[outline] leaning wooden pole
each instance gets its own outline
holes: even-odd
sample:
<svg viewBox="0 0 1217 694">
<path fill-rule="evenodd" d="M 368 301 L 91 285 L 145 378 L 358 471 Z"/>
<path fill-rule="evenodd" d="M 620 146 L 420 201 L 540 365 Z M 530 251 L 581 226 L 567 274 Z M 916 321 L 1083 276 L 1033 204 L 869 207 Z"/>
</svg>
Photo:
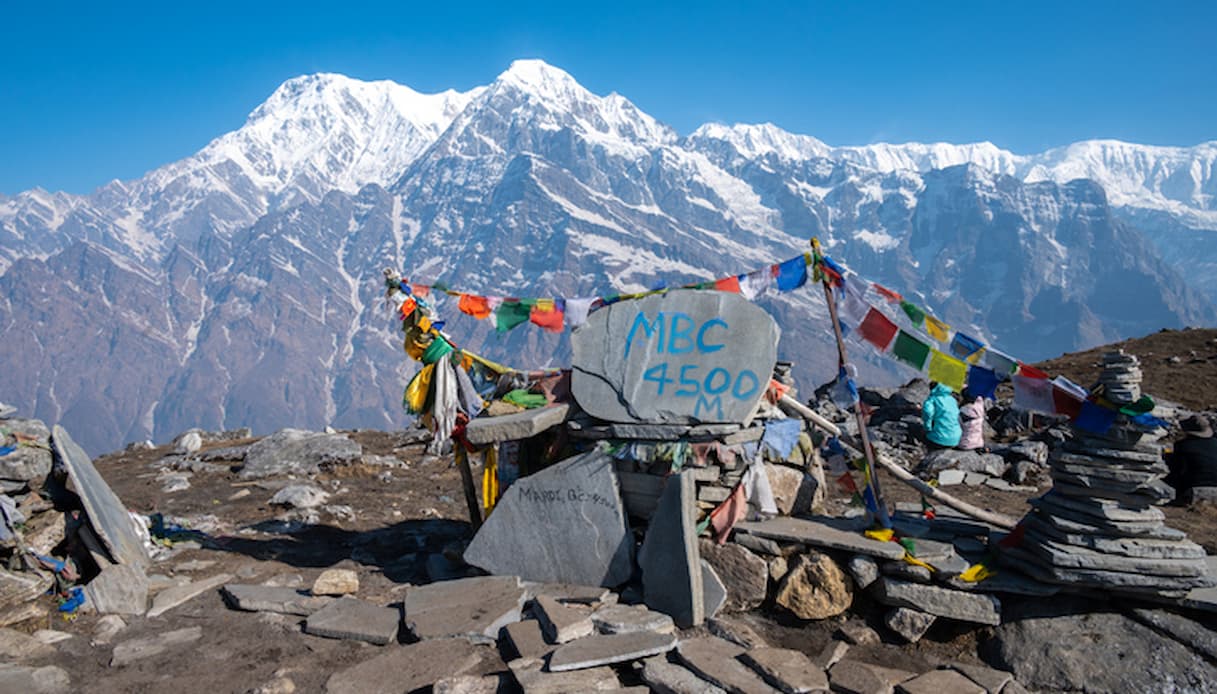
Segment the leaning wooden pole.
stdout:
<svg viewBox="0 0 1217 694">
<path fill-rule="evenodd" d="M 461 442 L 457 441 L 454 447 L 455 459 L 461 475 L 464 494 L 468 507 L 471 525 L 475 531 L 479 529 L 483 521 L 480 503 L 475 485 L 468 454 Z"/>
</svg>

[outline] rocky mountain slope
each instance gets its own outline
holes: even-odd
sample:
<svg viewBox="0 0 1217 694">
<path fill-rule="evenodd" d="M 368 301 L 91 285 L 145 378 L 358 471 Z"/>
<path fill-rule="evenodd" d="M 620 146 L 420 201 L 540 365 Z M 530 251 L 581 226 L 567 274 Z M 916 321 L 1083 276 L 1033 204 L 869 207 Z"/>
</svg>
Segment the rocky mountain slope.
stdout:
<svg viewBox="0 0 1217 694">
<path fill-rule="evenodd" d="M 398 401 L 410 369 L 380 299 L 380 268 L 394 265 L 412 277 L 496 295 L 589 296 L 747 271 L 802 251 L 813 234 L 862 274 L 898 289 L 952 322 L 1031 360 L 1164 327 L 1214 323 L 1209 245 L 1217 238 L 1213 143 L 1185 149 L 1093 142 L 1022 158 L 987 144 L 835 147 L 769 126 L 705 126 L 684 138 L 618 95 L 594 96 L 564 72 L 538 61 L 517 61 L 488 87 L 428 96 L 389 82 L 366 83 L 331 74 L 289 79 L 237 130 L 217 138 L 199 153 L 130 182 L 112 182 L 86 197 L 32 190 L 0 201 L 0 393 L 38 418 L 64 422 L 91 452 L 112 449 L 131 439 L 165 438 L 188 427 L 250 426 L 259 434 L 287 425 L 391 428 L 405 421 Z M 797 362 L 803 381 L 827 377 L 834 365 L 820 293 L 811 288 L 762 300 L 783 326 L 782 356 Z M 524 367 L 566 363 L 567 340 L 525 326 L 501 338 L 457 311 L 443 301 L 453 334 L 493 357 Z M 870 377 L 882 380 L 882 361 L 872 358 Z"/>
</svg>

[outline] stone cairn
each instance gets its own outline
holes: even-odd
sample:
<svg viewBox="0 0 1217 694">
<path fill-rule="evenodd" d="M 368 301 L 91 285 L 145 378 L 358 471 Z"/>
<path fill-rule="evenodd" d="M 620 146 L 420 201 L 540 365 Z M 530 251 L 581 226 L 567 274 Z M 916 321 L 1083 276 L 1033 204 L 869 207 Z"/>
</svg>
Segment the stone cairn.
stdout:
<svg viewBox="0 0 1217 694">
<path fill-rule="evenodd" d="M 1081 587 L 1096 587 L 1129 592 L 1180 595 L 1193 588 L 1217 584 L 1206 572 L 1204 548 L 1188 540 L 1184 532 L 1165 526 L 1165 515 L 1157 506 L 1172 500 L 1175 492 L 1162 481 L 1168 471 L 1160 447 L 1143 427 L 1121 413 L 1107 433 L 1099 435 L 1073 427 L 1072 437 L 1050 455 L 1050 467 L 1053 489 L 1030 503 L 1034 508 L 1020 524 L 1021 543 L 1008 542 L 1002 553 L 1003 563 L 1043 581 Z M 1120 351 L 1103 355 L 1104 368 L 1098 382 L 1105 397 L 1116 405 L 1125 406 L 1141 399 L 1141 375 L 1138 358 Z"/>
</svg>

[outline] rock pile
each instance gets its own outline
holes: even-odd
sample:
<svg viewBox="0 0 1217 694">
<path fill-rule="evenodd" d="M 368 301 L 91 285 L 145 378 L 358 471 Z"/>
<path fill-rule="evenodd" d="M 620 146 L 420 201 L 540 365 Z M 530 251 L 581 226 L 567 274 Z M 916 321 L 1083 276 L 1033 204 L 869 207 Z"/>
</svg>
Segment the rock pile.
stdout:
<svg viewBox="0 0 1217 694">
<path fill-rule="evenodd" d="M 1214 585 L 1214 579 L 1206 575 L 1205 550 L 1187 539 L 1185 534 L 1164 524 L 1165 515 L 1157 506 L 1173 499 L 1174 491 L 1162 481 L 1168 471 L 1159 445 L 1147 438 L 1144 428 L 1122 413 L 1108 431 L 1100 435 L 1073 427 L 1072 437 L 1050 455 L 1052 490 L 1030 502 L 1035 509 L 1023 519 L 1020 528 L 1003 552 L 1003 562 L 1041 580 L 1062 584 L 1137 592 L 1180 595 L 1193 588 Z M 1136 357 L 1118 351 L 1104 356 L 1105 368 L 1099 380 L 1106 397 L 1121 406 L 1139 401 L 1141 376 Z"/>
</svg>

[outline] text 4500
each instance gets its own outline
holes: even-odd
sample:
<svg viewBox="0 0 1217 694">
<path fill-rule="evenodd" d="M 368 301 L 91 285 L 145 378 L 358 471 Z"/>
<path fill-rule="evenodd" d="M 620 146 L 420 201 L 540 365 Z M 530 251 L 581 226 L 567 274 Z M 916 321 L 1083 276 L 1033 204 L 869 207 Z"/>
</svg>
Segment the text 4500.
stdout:
<svg viewBox="0 0 1217 694">
<path fill-rule="evenodd" d="M 666 361 L 647 369 L 643 374 L 642 380 L 657 383 L 657 395 L 669 394 L 678 397 L 697 398 L 693 413 L 693 417 L 701 417 L 703 413 L 712 411 L 722 419 L 721 397 L 729 396 L 739 400 L 747 400 L 756 395 L 762 384 L 755 372 L 745 369 L 734 374 L 730 371 L 721 367 L 711 368 L 702 375 L 700 364 L 687 364 L 680 366 L 678 372 L 669 373 L 670 367 Z"/>
</svg>

